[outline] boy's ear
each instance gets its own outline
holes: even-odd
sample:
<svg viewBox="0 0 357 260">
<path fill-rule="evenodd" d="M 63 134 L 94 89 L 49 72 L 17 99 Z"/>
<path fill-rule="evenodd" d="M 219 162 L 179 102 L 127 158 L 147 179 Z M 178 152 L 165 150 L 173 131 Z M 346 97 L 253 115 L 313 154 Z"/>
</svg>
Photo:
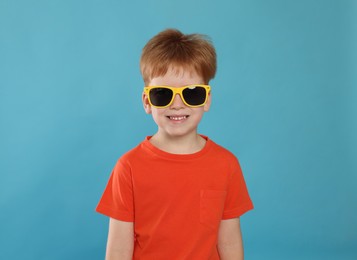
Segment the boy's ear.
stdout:
<svg viewBox="0 0 357 260">
<path fill-rule="evenodd" d="M 151 106 L 148 99 L 147 95 L 143 92 L 142 96 L 142 100 L 144 109 L 147 114 L 151 114 L 152 112 Z"/>
<path fill-rule="evenodd" d="M 211 104 L 211 93 L 209 93 L 208 96 L 206 103 L 204 106 L 204 111 L 207 112 L 208 112 Z"/>
</svg>

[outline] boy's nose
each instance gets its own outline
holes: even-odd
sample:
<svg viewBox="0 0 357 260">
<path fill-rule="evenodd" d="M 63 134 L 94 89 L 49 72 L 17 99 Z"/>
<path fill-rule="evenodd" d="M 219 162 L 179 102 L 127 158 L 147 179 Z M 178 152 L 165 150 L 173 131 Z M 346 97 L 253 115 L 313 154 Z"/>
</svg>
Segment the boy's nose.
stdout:
<svg viewBox="0 0 357 260">
<path fill-rule="evenodd" d="M 184 102 L 182 100 L 180 95 L 178 94 L 176 94 L 172 103 L 170 107 L 170 108 L 174 109 L 178 109 L 186 107 L 185 106 Z"/>
</svg>

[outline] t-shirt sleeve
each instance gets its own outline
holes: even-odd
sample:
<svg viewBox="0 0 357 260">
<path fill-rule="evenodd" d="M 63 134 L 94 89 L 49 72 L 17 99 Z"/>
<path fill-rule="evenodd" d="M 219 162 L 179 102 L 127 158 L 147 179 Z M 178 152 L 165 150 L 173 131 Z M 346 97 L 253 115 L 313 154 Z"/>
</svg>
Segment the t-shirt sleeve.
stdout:
<svg viewBox="0 0 357 260">
<path fill-rule="evenodd" d="M 227 193 L 223 215 L 222 219 L 228 219 L 232 218 L 239 217 L 245 213 L 253 208 L 253 204 L 250 198 L 241 168 L 239 164 L 238 159 L 232 164 L 233 168 L 232 172 L 228 186 Z"/>
<path fill-rule="evenodd" d="M 107 185 L 101 198 L 96 208 L 96 211 L 109 217 L 123 221 L 134 222 L 134 213 L 133 188 L 131 174 L 129 167 L 125 167 L 125 165 L 119 160 L 112 172 Z"/>
</svg>

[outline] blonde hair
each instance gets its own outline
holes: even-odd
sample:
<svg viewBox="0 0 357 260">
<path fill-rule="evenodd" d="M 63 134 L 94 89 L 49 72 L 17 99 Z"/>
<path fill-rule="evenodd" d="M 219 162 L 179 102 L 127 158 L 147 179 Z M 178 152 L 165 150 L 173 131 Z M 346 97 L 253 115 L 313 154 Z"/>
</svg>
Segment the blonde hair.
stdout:
<svg viewBox="0 0 357 260">
<path fill-rule="evenodd" d="M 192 70 L 202 77 L 206 85 L 215 76 L 216 70 L 216 53 L 213 44 L 207 36 L 200 34 L 186 34 L 186 35 L 175 29 L 166 29 L 150 39 L 143 49 L 140 61 L 140 68 L 143 79 L 146 85 L 155 77 L 164 76 L 170 67 L 177 69 Z"/>
</svg>

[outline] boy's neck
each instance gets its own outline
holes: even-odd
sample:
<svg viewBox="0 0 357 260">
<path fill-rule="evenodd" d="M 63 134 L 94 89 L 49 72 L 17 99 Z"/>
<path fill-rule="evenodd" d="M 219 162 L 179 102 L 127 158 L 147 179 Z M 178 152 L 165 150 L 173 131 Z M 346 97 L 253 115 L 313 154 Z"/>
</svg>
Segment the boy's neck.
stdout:
<svg viewBox="0 0 357 260">
<path fill-rule="evenodd" d="M 206 140 L 201 136 L 196 133 L 194 135 L 184 136 L 177 136 L 173 137 L 157 133 L 150 138 L 150 143 L 159 149 L 169 153 L 176 154 L 191 154 L 201 151 L 205 145 Z"/>
</svg>

